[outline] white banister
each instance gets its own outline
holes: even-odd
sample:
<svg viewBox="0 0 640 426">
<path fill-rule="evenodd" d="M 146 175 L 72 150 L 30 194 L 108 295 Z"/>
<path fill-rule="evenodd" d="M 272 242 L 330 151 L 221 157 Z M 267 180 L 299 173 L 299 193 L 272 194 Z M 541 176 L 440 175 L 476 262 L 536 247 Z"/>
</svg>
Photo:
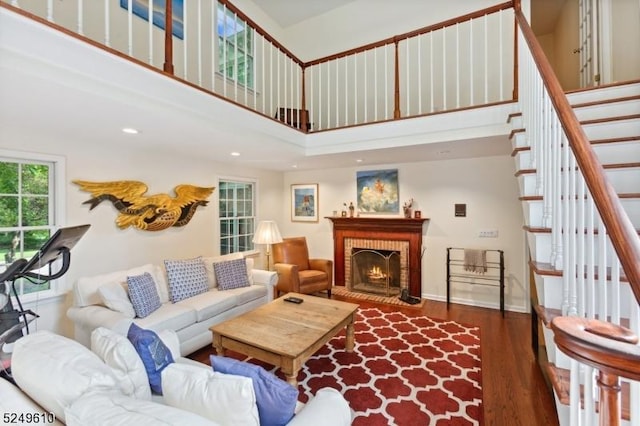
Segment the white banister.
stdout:
<svg viewBox="0 0 640 426">
<path fill-rule="evenodd" d="M 154 54 L 153 49 L 154 44 L 153 29 L 153 19 L 147 19 L 148 43 L 148 64 L 153 65 Z M 147 16 L 152 17 L 153 15 L 153 1 L 149 1 L 147 9 Z"/>
<path fill-rule="evenodd" d="M 189 34 L 188 13 L 188 4 L 189 0 L 184 0 L 183 5 L 183 9 L 184 13 L 183 18 L 183 38 L 182 42 L 183 60 L 183 78 L 188 81 L 189 58 L 188 60 L 189 43 L 189 39 L 188 32 Z M 173 33 L 171 38 L 173 42 Z"/>
<path fill-rule="evenodd" d="M 77 33 L 81 35 L 84 35 L 84 0 L 78 0 L 77 3 Z"/>
<path fill-rule="evenodd" d="M 133 0 L 127 0 L 127 52 L 129 56 L 133 56 L 133 9 L 132 4 Z"/>
</svg>

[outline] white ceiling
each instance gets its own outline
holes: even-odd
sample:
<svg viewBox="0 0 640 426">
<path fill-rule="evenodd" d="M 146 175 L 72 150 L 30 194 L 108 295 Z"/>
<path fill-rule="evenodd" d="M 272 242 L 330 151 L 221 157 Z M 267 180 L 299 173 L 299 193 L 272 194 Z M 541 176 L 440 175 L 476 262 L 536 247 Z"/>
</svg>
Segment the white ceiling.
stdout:
<svg viewBox="0 0 640 426">
<path fill-rule="evenodd" d="M 142 149 L 160 150 L 246 166 L 278 171 L 322 169 L 501 155 L 507 155 L 511 152 L 506 121 L 511 105 L 502 106 L 500 110 L 486 109 L 385 123 L 306 135 L 271 119 L 251 113 L 128 62 L 45 27 L 14 17 L 9 20 L 6 10 L 0 9 L 3 30 L 0 34 L 0 129 L 5 139 L 14 132 L 53 135 L 59 140 L 85 141 L 89 144 L 130 147 L 134 144 Z M 126 126 L 139 127 L 143 132 L 134 136 L 122 134 L 119 129 Z M 239 151 L 241 156 L 231 158 L 230 151 Z"/>
<path fill-rule="evenodd" d="M 303 21 L 323 14 L 329 11 L 343 6 L 356 0 L 314 0 L 310 1 L 292 0 L 258 0 L 254 3 L 259 7 L 277 23 L 283 28 L 285 28 Z"/>
</svg>

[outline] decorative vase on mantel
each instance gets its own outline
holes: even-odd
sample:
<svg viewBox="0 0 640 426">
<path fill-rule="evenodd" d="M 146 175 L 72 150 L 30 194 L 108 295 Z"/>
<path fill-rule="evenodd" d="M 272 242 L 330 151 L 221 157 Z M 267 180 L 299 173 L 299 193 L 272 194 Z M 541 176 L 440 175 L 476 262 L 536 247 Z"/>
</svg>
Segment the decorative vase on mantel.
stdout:
<svg viewBox="0 0 640 426">
<path fill-rule="evenodd" d="M 404 217 L 407 218 L 411 218 L 412 216 L 412 209 L 410 208 L 404 208 Z"/>
</svg>

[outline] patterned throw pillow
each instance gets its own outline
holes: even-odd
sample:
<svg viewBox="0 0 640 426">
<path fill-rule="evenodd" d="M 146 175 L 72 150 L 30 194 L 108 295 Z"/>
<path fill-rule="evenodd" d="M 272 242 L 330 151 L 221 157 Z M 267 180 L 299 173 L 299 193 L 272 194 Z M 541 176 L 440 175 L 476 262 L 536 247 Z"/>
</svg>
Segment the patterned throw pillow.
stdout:
<svg viewBox="0 0 640 426">
<path fill-rule="evenodd" d="M 196 258 L 183 260 L 165 260 L 164 262 L 167 274 L 171 301 L 174 303 L 205 292 L 209 290 L 205 266 L 200 256 Z"/>
<path fill-rule="evenodd" d="M 146 272 L 141 275 L 127 277 L 127 282 L 129 290 L 129 296 L 137 317 L 144 318 L 160 308 L 161 304 L 155 283 L 150 273 Z"/>
<path fill-rule="evenodd" d="M 126 337 L 130 340 L 144 364 L 152 391 L 158 394 L 162 394 L 161 373 L 166 367 L 174 362 L 171 352 L 154 331 L 141 328 L 132 322 Z"/>
<path fill-rule="evenodd" d="M 250 285 L 247 273 L 247 269 L 245 259 L 236 259 L 222 262 L 214 263 L 214 270 L 219 290 L 226 290 L 244 287 L 248 287 Z"/>
</svg>

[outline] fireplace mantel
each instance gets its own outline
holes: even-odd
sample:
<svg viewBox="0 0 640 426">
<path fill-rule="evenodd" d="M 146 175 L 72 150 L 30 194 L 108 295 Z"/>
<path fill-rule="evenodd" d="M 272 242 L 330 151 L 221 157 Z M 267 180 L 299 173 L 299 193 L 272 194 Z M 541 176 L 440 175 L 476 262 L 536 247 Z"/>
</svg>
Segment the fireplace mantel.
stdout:
<svg viewBox="0 0 640 426">
<path fill-rule="evenodd" d="M 335 285 L 345 286 L 345 238 L 358 238 L 407 241 L 409 245 L 409 294 L 416 297 L 421 297 L 421 279 L 422 235 L 424 222 L 430 220 L 426 218 L 391 218 L 369 217 L 325 217 L 333 222 L 334 250 L 334 270 Z"/>
</svg>

